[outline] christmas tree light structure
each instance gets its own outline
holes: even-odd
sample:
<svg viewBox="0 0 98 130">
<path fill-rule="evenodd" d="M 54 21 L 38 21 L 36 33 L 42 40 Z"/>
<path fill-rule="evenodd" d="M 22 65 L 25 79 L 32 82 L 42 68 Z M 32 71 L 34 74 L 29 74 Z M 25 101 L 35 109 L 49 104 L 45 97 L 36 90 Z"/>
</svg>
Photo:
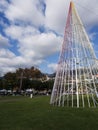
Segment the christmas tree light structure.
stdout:
<svg viewBox="0 0 98 130">
<path fill-rule="evenodd" d="M 70 5 L 67 20 L 65 30 L 64 39 L 61 52 L 60 55 L 59 61 L 54 84 L 51 97 L 50 104 L 56 105 L 59 106 L 65 106 L 78 107 L 76 108 L 88 106 L 89 107 L 95 107 L 97 106 L 97 102 L 98 92 L 97 94 L 98 88 L 98 64 L 96 56 L 94 52 L 94 50 L 86 32 L 84 27 L 75 7 L 73 2 L 70 2 Z"/>
</svg>

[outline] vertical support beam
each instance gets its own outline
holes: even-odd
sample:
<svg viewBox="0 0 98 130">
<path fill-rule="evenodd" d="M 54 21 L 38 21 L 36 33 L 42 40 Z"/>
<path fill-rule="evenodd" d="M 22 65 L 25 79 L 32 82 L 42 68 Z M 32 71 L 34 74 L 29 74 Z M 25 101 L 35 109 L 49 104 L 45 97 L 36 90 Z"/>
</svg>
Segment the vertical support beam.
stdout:
<svg viewBox="0 0 98 130">
<path fill-rule="evenodd" d="M 75 70 L 76 82 L 76 90 L 77 102 L 77 108 L 79 108 L 79 94 L 78 85 L 77 72 L 77 59 L 75 59 Z"/>
</svg>

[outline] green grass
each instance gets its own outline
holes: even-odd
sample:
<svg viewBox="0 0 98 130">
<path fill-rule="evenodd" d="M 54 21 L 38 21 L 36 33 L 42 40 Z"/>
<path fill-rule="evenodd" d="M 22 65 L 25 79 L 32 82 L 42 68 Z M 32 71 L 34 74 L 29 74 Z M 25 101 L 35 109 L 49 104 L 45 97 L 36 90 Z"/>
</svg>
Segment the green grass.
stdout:
<svg viewBox="0 0 98 130">
<path fill-rule="evenodd" d="M 28 97 L 20 97 L 18 96 L 14 97 L 8 96 L 10 97 L 0 97 L 0 130 L 98 130 L 98 108 L 74 108 L 58 107 L 54 107 L 50 105 L 49 104 L 50 97 L 46 96 L 43 96 L 35 97 L 31 99 Z"/>
</svg>

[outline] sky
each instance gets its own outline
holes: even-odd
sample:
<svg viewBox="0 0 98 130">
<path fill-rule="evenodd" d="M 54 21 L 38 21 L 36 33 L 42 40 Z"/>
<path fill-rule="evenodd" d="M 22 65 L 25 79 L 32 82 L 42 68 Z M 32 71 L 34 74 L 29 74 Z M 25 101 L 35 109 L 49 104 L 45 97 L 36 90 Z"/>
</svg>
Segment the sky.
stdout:
<svg viewBox="0 0 98 130">
<path fill-rule="evenodd" d="M 57 65 L 58 60 L 63 41 L 64 31 L 70 0 L 0 0 L 0 76 L 1 76 L 8 72 L 14 72 L 16 69 L 21 68 L 29 68 L 32 66 L 38 67 L 42 72 L 47 73 L 51 73 L 55 72 Z M 75 5 L 82 20 L 92 44 L 94 47 L 96 54 L 98 55 L 97 51 L 98 37 L 98 0 L 93 0 L 93 2 L 90 0 L 74 0 Z"/>
</svg>

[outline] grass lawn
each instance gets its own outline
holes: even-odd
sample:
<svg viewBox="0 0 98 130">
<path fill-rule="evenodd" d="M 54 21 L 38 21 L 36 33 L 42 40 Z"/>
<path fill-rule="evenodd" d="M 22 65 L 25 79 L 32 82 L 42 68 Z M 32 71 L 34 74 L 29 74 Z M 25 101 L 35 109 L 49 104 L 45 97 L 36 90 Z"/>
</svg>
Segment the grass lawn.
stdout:
<svg viewBox="0 0 98 130">
<path fill-rule="evenodd" d="M 49 104 L 50 97 L 46 96 L 43 96 L 35 97 L 31 99 L 28 97 L 10 96 L 8 97 L 0 97 L 0 130 L 98 130 L 98 108 L 74 108 L 58 107 L 54 107 L 50 105 Z"/>
</svg>

